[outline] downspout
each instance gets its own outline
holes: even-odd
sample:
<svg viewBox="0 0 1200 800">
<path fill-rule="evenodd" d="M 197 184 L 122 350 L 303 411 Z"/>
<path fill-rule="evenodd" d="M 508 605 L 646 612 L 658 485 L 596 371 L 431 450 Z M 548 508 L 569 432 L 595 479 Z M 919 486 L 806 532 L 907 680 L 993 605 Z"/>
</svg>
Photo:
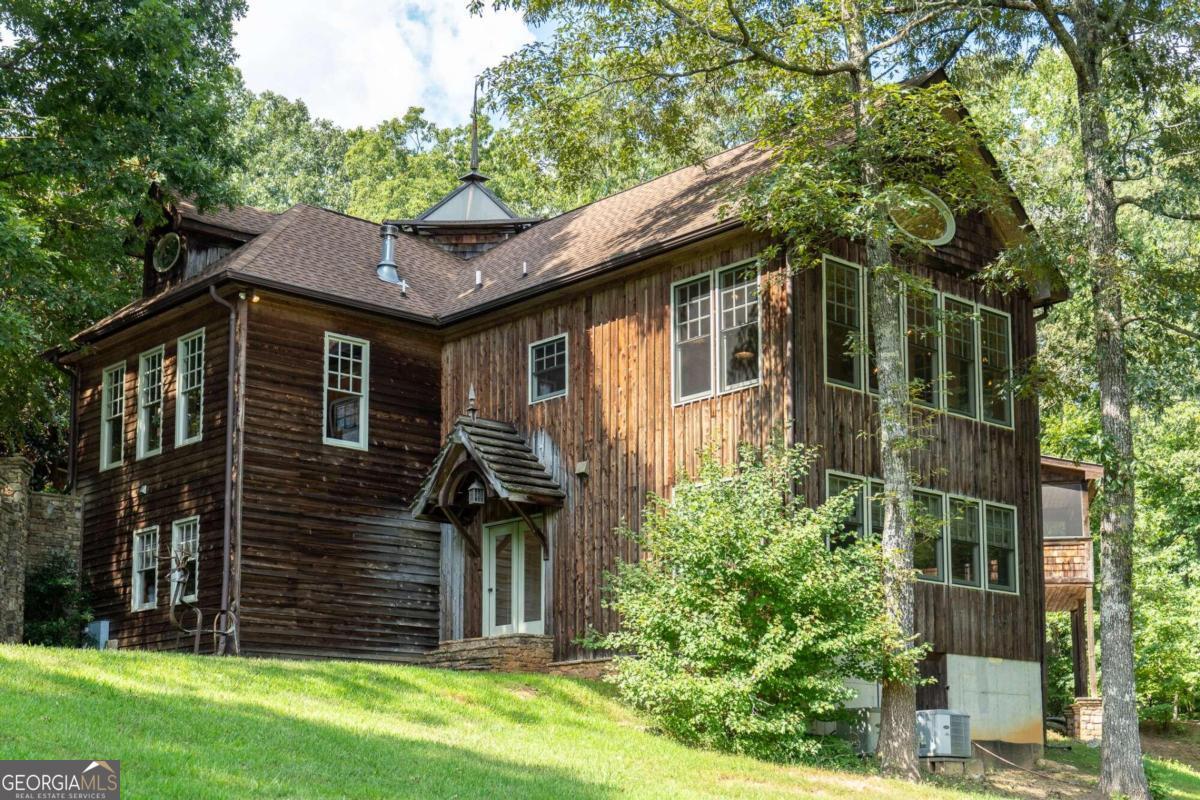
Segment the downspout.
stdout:
<svg viewBox="0 0 1200 800">
<path fill-rule="evenodd" d="M 218 630 L 228 630 L 231 568 L 230 553 L 231 544 L 232 484 L 234 422 L 233 414 L 235 369 L 234 348 L 236 322 L 236 310 L 234 306 L 219 295 L 214 286 L 209 285 L 209 294 L 214 301 L 228 309 L 227 372 L 226 421 L 224 487 L 223 554 L 221 594 L 219 619 L 214 628 Z M 221 637 L 220 654 L 228 653 L 227 637 Z"/>
</svg>

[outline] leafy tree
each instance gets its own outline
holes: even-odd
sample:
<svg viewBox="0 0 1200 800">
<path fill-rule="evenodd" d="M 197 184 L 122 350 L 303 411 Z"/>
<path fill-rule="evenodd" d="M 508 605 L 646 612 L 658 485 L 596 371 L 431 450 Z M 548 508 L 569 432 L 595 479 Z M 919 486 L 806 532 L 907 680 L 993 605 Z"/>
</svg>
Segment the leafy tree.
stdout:
<svg viewBox="0 0 1200 800">
<path fill-rule="evenodd" d="M 953 121 L 954 100 L 947 88 L 882 82 L 878 76 L 936 66 L 953 57 L 978 24 L 971 17 L 941 21 L 940 7 L 907 9 L 870 2 L 779 3 L 660 0 L 593 2 L 585 0 L 497 0 L 498 5 L 521 8 L 533 22 L 554 21 L 553 37 L 526 47 L 490 75 L 500 102 L 519 130 L 524 125 L 551 140 L 571 139 L 580 119 L 590 120 L 605 108 L 631 146 L 617 152 L 637 152 L 637 141 L 654 141 L 668 153 L 693 155 L 700 143 L 693 133 L 713 128 L 709 120 L 733 112 L 731 130 L 751 132 L 772 151 L 774 168 L 732 201 L 749 224 L 785 238 L 794 264 L 812 264 L 827 239 L 841 237 L 864 243 L 871 298 L 871 341 L 853 345 L 873 352 L 880 394 L 877 431 L 884 482 L 884 606 L 891 621 L 909 637 L 913 632 L 912 550 L 916 519 L 912 509 L 911 452 L 923 444 L 923 432 L 915 423 L 903 358 L 902 295 L 920 284 L 903 266 L 915 247 L 900 235 L 888 212 L 911 207 L 912 185 L 936 187 L 959 211 L 984 207 L 1004 215 L 998 189 L 973 147 L 968 128 Z M 916 779 L 914 675 L 884 681 L 880 756 L 888 773 Z M 903 62 L 898 46 L 920 37 Z M 567 179 L 586 170 L 567 170 Z"/>
<path fill-rule="evenodd" d="M 78 646 L 83 642 L 85 626 L 93 619 L 90 593 L 81 587 L 79 574 L 72 558 L 64 554 L 54 554 L 26 577 L 25 602 L 24 639 L 26 643 L 49 646 L 70 647 Z"/>
<path fill-rule="evenodd" d="M 618 651 L 613 679 L 626 699 L 649 714 L 670 735 L 693 744 L 784 761 L 816 758 L 820 747 L 805 735 L 811 721 L 843 717 L 842 705 L 853 696 L 847 679 L 876 681 L 912 671 L 921 651 L 899 647 L 900 631 L 880 613 L 882 561 L 878 545 L 867 543 L 829 549 L 829 539 L 840 537 L 853 500 L 848 493 L 812 510 L 792 491 L 812 459 L 806 449 L 774 446 L 763 455 L 744 447 L 736 467 L 725 467 L 710 453 L 702 457 L 696 480 L 677 483 L 671 500 L 651 496 L 639 532 L 623 531 L 639 545 L 641 560 L 620 565 L 606 601 L 622 618 L 622 628 L 602 638 L 597 645 Z"/>
<path fill-rule="evenodd" d="M 45 481 L 66 427 L 64 380 L 38 355 L 133 296 L 136 269 L 127 254 L 140 251 L 140 238 L 159 213 L 146 189 L 155 183 L 167 193 L 213 202 L 229 198 L 225 177 L 237 157 L 226 131 L 229 92 L 236 82 L 231 41 L 233 20 L 244 9 L 241 0 L 100 0 L 84 3 L 61 0 L 16 1 L 0 4 L 0 28 L 8 34 L 0 45 L 0 385 L 0 450 L 38 456 L 37 480 Z"/>
</svg>

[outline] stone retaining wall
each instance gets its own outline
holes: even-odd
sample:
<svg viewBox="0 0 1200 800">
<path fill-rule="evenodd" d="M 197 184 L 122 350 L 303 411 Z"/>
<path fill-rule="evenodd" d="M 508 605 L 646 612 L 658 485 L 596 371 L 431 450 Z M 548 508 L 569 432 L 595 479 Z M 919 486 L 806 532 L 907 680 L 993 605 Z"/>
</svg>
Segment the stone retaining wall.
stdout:
<svg viewBox="0 0 1200 800">
<path fill-rule="evenodd" d="M 0 642 L 13 643 L 22 641 L 24 630 L 24 599 L 26 575 L 43 564 L 54 553 L 65 553 L 78 571 L 80 560 L 82 510 L 79 498 L 73 496 L 29 491 L 32 466 L 22 457 L 0 457 Z"/>
<path fill-rule="evenodd" d="M 443 642 L 438 649 L 426 655 L 425 663 L 429 666 L 460 670 L 485 670 L 515 672 L 546 672 L 553 656 L 553 637 L 528 634 L 516 634 L 508 636 L 470 638 Z"/>
</svg>

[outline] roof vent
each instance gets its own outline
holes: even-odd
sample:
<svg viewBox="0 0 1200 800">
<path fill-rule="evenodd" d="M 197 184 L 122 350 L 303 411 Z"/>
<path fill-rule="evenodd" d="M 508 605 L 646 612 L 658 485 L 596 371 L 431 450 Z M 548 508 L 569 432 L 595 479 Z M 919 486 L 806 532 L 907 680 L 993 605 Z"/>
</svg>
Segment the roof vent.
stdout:
<svg viewBox="0 0 1200 800">
<path fill-rule="evenodd" d="M 407 282 L 398 275 L 394 257 L 394 251 L 395 241 L 399 233 L 398 225 L 386 223 L 381 226 L 380 233 L 382 244 L 381 258 L 377 268 L 377 275 L 382 281 L 399 286 L 402 294 L 407 295 Z"/>
</svg>

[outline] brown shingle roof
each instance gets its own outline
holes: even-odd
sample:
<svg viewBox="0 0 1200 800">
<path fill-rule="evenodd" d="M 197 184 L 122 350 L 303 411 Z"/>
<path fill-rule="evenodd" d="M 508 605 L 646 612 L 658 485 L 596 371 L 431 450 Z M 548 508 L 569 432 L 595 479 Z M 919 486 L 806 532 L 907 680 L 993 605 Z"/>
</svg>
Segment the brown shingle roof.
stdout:
<svg viewBox="0 0 1200 800">
<path fill-rule="evenodd" d="M 548 220 L 522 232 L 469 262 L 450 254 L 422 238 L 401 235 L 396 242 L 396 267 L 409 286 L 405 297 L 396 286 L 379 281 L 374 270 L 380 256 L 379 225 L 315 206 L 297 205 L 278 215 L 244 207 L 200 215 L 192 205 L 184 216 L 257 236 L 194 277 L 157 296 L 139 299 L 73 337 L 82 343 L 196 293 L 209 284 L 231 278 L 436 325 L 473 314 L 500 303 L 539 292 L 739 224 L 738 220 L 721 215 L 732 188 L 767 167 L 768 153 L 746 143 L 709 159 L 702 164 L 686 167 Z M 475 289 L 475 270 L 482 271 L 483 287 Z M 528 264 L 528 275 L 522 278 L 522 264 Z"/>
<path fill-rule="evenodd" d="M 182 199 L 176 205 L 181 214 L 186 218 L 202 223 L 234 231 L 256 235 L 262 233 L 281 215 L 248 206 L 237 206 L 230 208 L 216 208 L 202 213 L 192 201 Z"/>
</svg>

